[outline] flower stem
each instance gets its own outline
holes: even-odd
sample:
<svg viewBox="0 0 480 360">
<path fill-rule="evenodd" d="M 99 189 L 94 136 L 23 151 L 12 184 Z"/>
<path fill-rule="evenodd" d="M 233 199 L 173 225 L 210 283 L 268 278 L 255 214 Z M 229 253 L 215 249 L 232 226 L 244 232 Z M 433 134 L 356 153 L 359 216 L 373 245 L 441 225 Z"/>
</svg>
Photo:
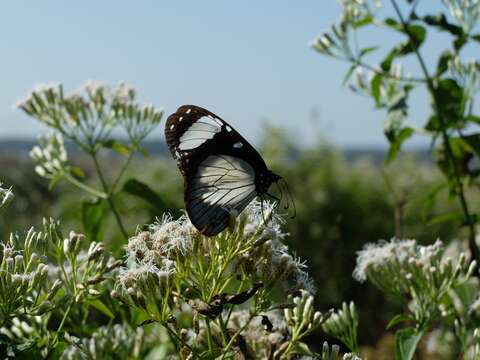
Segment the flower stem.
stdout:
<svg viewBox="0 0 480 360">
<path fill-rule="evenodd" d="M 74 185 L 90 194 L 103 199 L 107 199 L 108 195 L 103 192 L 97 191 L 99 190 L 94 189 L 78 180 L 71 175 L 66 173 L 65 177 L 68 181 Z"/>
<path fill-rule="evenodd" d="M 66 310 L 58 328 L 56 331 L 55 336 L 50 346 L 52 347 L 55 346 L 58 340 L 59 334 L 62 330 L 66 321 L 67 318 L 72 308 L 74 302 L 74 298 L 72 298 Z M 51 347 L 49 353 L 52 349 Z"/>
<path fill-rule="evenodd" d="M 120 181 L 124 174 L 126 170 L 130 164 L 136 152 L 136 147 L 129 153 L 128 157 L 122 167 L 117 177 L 111 186 L 110 190 L 112 193 L 114 192 L 116 187 Z"/>
<path fill-rule="evenodd" d="M 210 353 L 213 354 L 213 345 L 211 329 L 210 324 L 210 320 L 207 318 L 205 318 L 207 334 L 208 345 Z"/>
<path fill-rule="evenodd" d="M 99 164 L 96 153 L 97 152 L 90 152 L 92 158 L 98 175 L 105 193 L 108 195 L 106 199 L 113 213 L 119 228 L 122 234 L 127 241 L 128 239 L 128 234 L 122 222 L 118 211 L 113 200 L 112 193 L 105 179 L 102 171 Z"/>
</svg>

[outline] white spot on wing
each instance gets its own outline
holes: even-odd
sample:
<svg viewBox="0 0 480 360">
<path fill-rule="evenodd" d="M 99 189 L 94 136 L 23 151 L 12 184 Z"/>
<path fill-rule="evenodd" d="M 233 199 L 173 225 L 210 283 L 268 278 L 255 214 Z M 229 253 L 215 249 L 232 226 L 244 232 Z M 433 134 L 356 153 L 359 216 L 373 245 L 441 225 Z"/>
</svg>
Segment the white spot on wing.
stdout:
<svg viewBox="0 0 480 360">
<path fill-rule="evenodd" d="M 231 133 L 232 129 L 231 127 L 227 125 L 226 128 L 229 133 L 230 131 Z"/>
<path fill-rule="evenodd" d="M 215 134 L 221 132 L 221 126 L 218 125 L 216 121 L 206 116 L 199 119 L 190 126 L 182 135 L 179 140 L 179 149 L 183 151 L 186 150 L 194 149 L 201 145 L 206 141 L 213 138 Z"/>
<path fill-rule="evenodd" d="M 183 116 L 179 117 L 179 121 L 180 123 L 183 119 Z"/>
<path fill-rule="evenodd" d="M 234 144 L 233 147 L 236 148 L 240 148 L 244 145 L 243 144 L 242 142 L 238 142 Z"/>
<path fill-rule="evenodd" d="M 186 114 L 188 114 L 192 111 L 191 110 L 190 108 L 186 110 Z"/>
<path fill-rule="evenodd" d="M 173 130 L 175 126 L 173 123 L 170 127 L 170 130 Z"/>
</svg>

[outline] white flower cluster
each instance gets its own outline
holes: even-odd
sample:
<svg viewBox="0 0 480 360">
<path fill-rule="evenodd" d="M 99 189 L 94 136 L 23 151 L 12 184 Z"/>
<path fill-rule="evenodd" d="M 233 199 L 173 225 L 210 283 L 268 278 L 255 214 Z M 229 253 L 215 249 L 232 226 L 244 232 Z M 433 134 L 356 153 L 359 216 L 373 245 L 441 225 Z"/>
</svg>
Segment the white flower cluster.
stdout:
<svg viewBox="0 0 480 360">
<path fill-rule="evenodd" d="M 55 133 L 52 133 L 48 136 L 43 136 L 39 137 L 39 145 L 34 146 L 30 152 L 30 156 L 36 164 L 35 169 L 36 173 L 42 177 L 50 179 L 61 175 L 66 171 L 67 165 L 67 153 L 65 148 L 63 136 L 59 132 Z"/>
<path fill-rule="evenodd" d="M 340 4 L 342 8 L 342 20 L 352 22 L 364 19 L 366 17 L 372 14 L 373 12 L 381 7 L 381 1 L 379 0 L 369 1 L 371 0 L 339 0 Z"/>
<path fill-rule="evenodd" d="M 240 217 L 240 224 L 244 223 L 244 235 L 247 239 L 252 236 L 256 236 L 256 241 L 254 246 L 239 259 L 239 262 L 250 264 L 249 268 L 261 279 L 292 280 L 295 288 L 305 290 L 312 294 L 316 291 L 314 283 L 308 274 L 306 263 L 290 252 L 288 246 L 283 243 L 284 239 L 289 234 L 282 231 L 282 227 L 284 220 L 282 217 L 274 212 L 274 203 L 264 202 L 263 207 L 260 202 L 254 201 L 243 212 Z"/>
<path fill-rule="evenodd" d="M 370 281 L 381 290 L 393 297 L 411 299 L 410 309 L 419 320 L 429 320 L 438 315 L 444 313 L 439 305 L 442 298 L 454 287 L 464 282 L 470 278 L 476 266 L 476 261 L 468 262 L 464 253 L 460 254 L 455 262 L 449 257 L 444 256 L 444 248 L 442 242 L 438 240 L 433 245 L 423 246 L 419 245 L 415 240 L 394 240 L 387 242 L 383 241 L 377 244 L 367 244 L 363 250 L 358 252 L 357 265 L 354 271 L 354 277 L 359 281 Z"/>
<path fill-rule="evenodd" d="M 30 307 L 31 314 L 39 315 L 51 308 L 50 298 L 40 302 L 32 296 L 37 293 L 45 286 L 49 270 L 49 266 L 45 262 L 38 254 L 32 251 L 35 243 L 44 242 L 45 236 L 43 233 L 34 231 L 32 227 L 27 233 L 24 239 L 12 234 L 9 241 L 0 245 L 0 293 L 1 301 L 3 305 L 0 309 L 0 323 L 4 323 L 5 320 L 28 303 Z M 24 244 L 24 249 L 16 246 L 19 242 Z"/>
<path fill-rule="evenodd" d="M 118 358 L 122 359 L 131 358 L 136 359 L 141 357 L 142 344 L 144 343 L 144 331 L 142 327 L 139 327 L 134 330 L 126 325 L 116 324 L 110 327 L 103 326 L 93 333 L 91 337 L 79 339 L 73 336 L 67 334 L 67 338 L 71 344 L 62 355 L 62 359 L 71 360 Z"/>
<path fill-rule="evenodd" d="M 274 213 L 274 204 L 265 201 L 263 205 L 259 201 L 254 201 L 240 214 L 237 226 L 232 237 L 239 232 L 242 232 L 238 239 L 245 244 L 253 244 L 238 259 L 238 263 L 247 263 L 252 266 L 245 266 L 262 279 L 290 279 L 294 281 L 297 288 L 304 289 L 312 293 L 316 290 L 307 272 L 305 263 L 289 253 L 288 247 L 282 242 L 287 234 L 282 231 L 281 227 L 284 221 L 282 217 Z M 174 221 L 170 216 L 164 216 L 161 220 L 150 226 L 149 231 L 143 231 L 130 239 L 126 248 L 129 267 L 122 271 L 119 280 L 122 285 L 128 288 L 129 284 L 133 284 L 140 279 L 148 278 L 152 275 L 164 277 L 172 275 L 176 268 L 176 262 L 179 258 L 189 256 L 195 246 L 203 254 L 210 254 L 212 246 L 225 246 L 217 244 L 215 240 L 204 237 L 194 227 L 185 215 Z"/>
<path fill-rule="evenodd" d="M 441 0 L 448 8 L 451 14 L 461 25 L 464 31 L 468 33 L 474 28 L 479 18 L 480 14 L 480 0 Z"/>
<path fill-rule="evenodd" d="M 480 90 L 480 65 L 475 59 L 471 59 L 464 63 L 459 56 L 454 56 L 448 63 L 450 72 L 452 76 L 461 87 L 463 87 L 466 94 L 470 99 Z"/>
<path fill-rule="evenodd" d="M 244 329 L 242 335 L 246 341 L 250 344 L 252 349 L 259 358 L 268 357 L 268 353 L 269 349 L 280 347 L 288 335 L 287 325 L 284 318 L 281 310 L 275 310 L 264 313 L 262 316 L 257 316 L 249 321 L 250 314 L 248 310 L 244 309 L 234 310 L 231 315 L 230 320 L 231 325 L 235 330 Z"/>
<path fill-rule="evenodd" d="M 151 270 L 156 272 L 163 271 L 170 273 L 174 270 L 174 261 L 177 256 L 184 256 L 193 249 L 194 238 L 199 237 L 198 233 L 185 215 L 176 220 L 166 215 L 161 220 L 149 226 L 149 231 L 142 231 L 130 239 L 126 248 L 128 261 L 132 265 L 137 264 Z"/>
<path fill-rule="evenodd" d="M 358 351 L 357 337 L 358 319 L 358 314 L 353 301 L 348 304 L 344 302 L 342 308 L 332 313 L 330 317 L 326 319 L 322 326 L 322 328 L 327 334 L 340 340 L 350 348 Z"/>
<path fill-rule="evenodd" d="M 110 86 L 98 81 L 89 81 L 78 91 L 66 95 L 61 84 L 36 87 L 25 99 L 18 102 L 16 106 L 26 113 L 55 130 L 59 131 L 67 138 L 78 144 L 84 149 L 94 149 L 108 141 L 113 128 L 120 127 L 126 131 L 131 141 L 137 145 L 158 125 L 163 114 L 163 110 L 158 109 L 151 105 L 142 106 L 135 103 L 136 92 L 132 87 L 122 82 L 115 86 Z"/>
</svg>

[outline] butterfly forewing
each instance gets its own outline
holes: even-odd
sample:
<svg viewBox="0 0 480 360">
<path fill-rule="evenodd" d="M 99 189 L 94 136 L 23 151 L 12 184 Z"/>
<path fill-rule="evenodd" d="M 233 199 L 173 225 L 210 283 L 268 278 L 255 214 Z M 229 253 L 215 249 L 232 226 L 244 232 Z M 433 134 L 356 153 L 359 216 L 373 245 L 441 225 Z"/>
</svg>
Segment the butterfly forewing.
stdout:
<svg viewBox="0 0 480 360">
<path fill-rule="evenodd" d="M 259 186 L 259 179 L 268 179 L 269 172 L 263 160 L 256 150 L 235 130 L 221 118 L 207 110 L 193 105 L 184 105 L 168 118 L 165 129 L 167 144 L 185 179 L 185 200 L 187 212 L 190 219 L 200 232 L 208 236 L 216 235 L 226 227 L 231 213 L 239 213 L 260 193 Z"/>
</svg>

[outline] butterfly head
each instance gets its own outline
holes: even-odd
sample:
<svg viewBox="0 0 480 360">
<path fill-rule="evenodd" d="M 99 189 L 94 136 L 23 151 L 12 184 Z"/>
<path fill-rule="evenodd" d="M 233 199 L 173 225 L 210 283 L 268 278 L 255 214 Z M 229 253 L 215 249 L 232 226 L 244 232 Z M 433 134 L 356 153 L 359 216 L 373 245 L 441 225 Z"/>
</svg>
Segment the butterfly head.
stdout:
<svg viewBox="0 0 480 360">
<path fill-rule="evenodd" d="M 282 178 L 278 175 L 269 170 L 265 170 L 267 171 L 260 172 L 257 176 L 256 181 L 256 185 L 257 191 L 259 195 L 265 194 L 267 193 L 270 186 L 274 183 L 275 183 L 281 179 Z"/>
<path fill-rule="evenodd" d="M 268 196 L 276 202 L 275 208 L 283 202 L 285 210 L 289 209 L 291 204 L 293 212 L 290 217 L 293 218 L 296 216 L 296 209 L 294 201 L 288 185 L 284 179 L 280 176 L 268 170 L 258 175 L 257 181 L 257 191 L 261 198 L 263 204 L 264 195 Z M 275 183 L 277 186 L 277 191 L 276 192 L 278 196 L 276 196 L 268 192 L 269 187 Z"/>
</svg>

